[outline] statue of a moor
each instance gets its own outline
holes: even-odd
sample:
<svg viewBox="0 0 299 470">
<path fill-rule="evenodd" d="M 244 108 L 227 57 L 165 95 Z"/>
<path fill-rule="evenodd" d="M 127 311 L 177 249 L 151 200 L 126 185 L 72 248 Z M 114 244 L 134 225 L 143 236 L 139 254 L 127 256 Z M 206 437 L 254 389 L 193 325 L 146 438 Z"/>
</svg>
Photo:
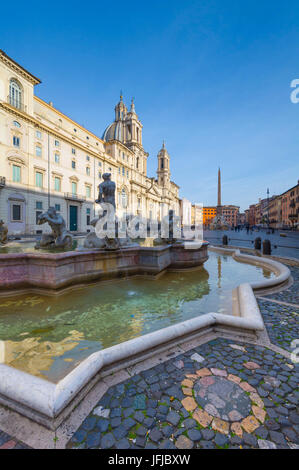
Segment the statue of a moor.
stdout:
<svg viewBox="0 0 299 470">
<path fill-rule="evenodd" d="M 0 223 L 0 243 L 2 244 L 6 244 L 8 240 L 8 229 L 3 220 L 1 218 Z"/>
<path fill-rule="evenodd" d="M 49 207 L 48 211 L 41 214 L 38 218 L 38 225 L 41 225 L 47 223 L 51 226 L 52 232 L 43 234 L 41 240 L 36 244 L 36 248 L 50 247 L 61 248 L 71 248 L 73 239 L 72 235 L 67 232 L 66 228 L 66 224 L 64 219 L 61 215 L 57 213 L 54 207 Z"/>
</svg>

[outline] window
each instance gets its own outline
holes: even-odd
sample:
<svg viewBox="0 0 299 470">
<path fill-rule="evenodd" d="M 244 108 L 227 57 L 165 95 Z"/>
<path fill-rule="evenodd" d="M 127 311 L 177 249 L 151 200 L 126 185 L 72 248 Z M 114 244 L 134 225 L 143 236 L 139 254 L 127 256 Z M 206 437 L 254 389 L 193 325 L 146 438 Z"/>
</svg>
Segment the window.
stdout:
<svg viewBox="0 0 299 470">
<path fill-rule="evenodd" d="M 139 157 L 137 157 L 136 160 L 136 167 L 138 170 L 139 166 Z"/>
<path fill-rule="evenodd" d="M 86 139 L 89 140 L 89 138 L 90 137 L 86 136 Z"/>
<path fill-rule="evenodd" d="M 42 211 L 36 211 L 36 225 L 38 225 L 38 219 L 39 217 L 42 213 Z"/>
<path fill-rule="evenodd" d="M 58 212 L 60 212 L 61 208 L 60 204 L 55 204 L 55 210 Z"/>
<path fill-rule="evenodd" d="M 122 175 L 125 176 L 125 169 L 126 168 L 122 167 Z"/>
<path fill-rule="evenodd" d="M 55 177 L 54 180 L 54 187 L 55 191 L 61 191 L 61 179 L 59 177 Z"/>
<path fill-rule="evenodd" d="M 37 187 L 42 188 L 43 186 L 43 173 L 37 171 L 35 175 L 35 183 Z"/>
<path fill-rule="evenodd" d="M 86 173 L 89 177 L 90 173 L 90 167 L 86 167 Z"/>
<path fill-rule="evenodd" d="M 17 204 L 13 204 L 12 207 L 12 221 L 21 221 L 21 205 Z"/>
<path fill-rule="evenodd" d="M 72 148 L 72 154 L 76 155 L 74 154 L 76 154 L 76 149 L 74 148 Z"/>
<path fill-rule="evenodd" d="M 41 157 L 42 155 L 42 148 L 38 145 L 36 145 L 35 150 L 35 152 L 36 156 Z"/>
<path fill-rule="evenodd" d="M 20 138 L 15 136 L 13 136 L 13 146 L 18 147 L 19 149 L 20 145 Z"/>
<path fill-rule="evenodd" d="M 20 128 L 21 126 L 21 124 L 17 121 L 13 121 L 14 126 Z"/>
<path fill-rule="evenodd" d="M 86 156 L 86 160 L 89 161 L 90 161 L 90 158 L 87 154 Z"/>
<path fill-rule="evenodd" d="M 89 225 L 90 225 L 90 208 L 87 208 L 86 211 L 86 217 L 87 215 L 86 220 L 86 224 Z"/>
<path fill-rule="evenodd" d="M 122 207 L 125 208 L 127 207 L 127 195 L 125 189 L 122 189 L 121 197 L 122 199 Z"/>
<path fill-rule="evenodd" d="M 40 209 L 40 211 L 43 207 L 42 201 L 36 201 L 36 209 Z"/>
<path fill-rule="evenodd" d="M 77 129 L 76 128 L 72 129 L 75 131 L 73 132 L 77 132 Z"/>
<path fill-rule="evenodd" d="M 127 178 L 129 178 L 129 171 L 127 169 Z"/>
<path fill-rule="evenodd" d="M 102 176 L 101 171 L 100 173 L 99 171 L 98 176 L 101 180 Z"/>
<path fill-rule="evenodd" d="M 9 103 L 13 106 L 19 109 L 21 109 L 22 101 L 22 95 L 21 88 L 19 84 L 15 79 L 11 79 L 10 81 L 9 94 Z"/>
<path fill-rule="evenodd" d="M 123 151 L 122 155 L 124 161 L 125 158 L 125 153 Z"/>
<path fill-rule="evenodd" d="M 56 153 L 55 154 L 55 163 L 58 163 L 59 165 L 60 161 L 60 155 Z"/>
<path fill-rule="evenodd" d="M 40 131 L 36 131 L 36 137 L 39 139 L 41 139 L 42 135 Z"/>
<path fill-rule="evenodd" d="M 164 160 L 165 159 L 161 158 L 161 169 L 164 169 Z"/>
<path fill-rule="evenodd" d="M 55 146 L 58 147 L 60 146 L 60 142 L 57 140 L 55 140 Z"/>
<path fill-rule="evenodd" d="M 13 182 L 21 182 L 21 167 L 17 165 L 13 165 Z"/>
<path fill-rule="evenodd" d="M 72 182 L 72 194 L 75 195 L 77 194 L 77 184 L 76 182 Z"/>
<path fill-rule="evenodd" d="M 91 187 L 90 186 L 86 186 L 86 197 L 89 198 L 91 197 Z"/>
<path fill-rule="evenodd" d="M 73 159 L 72 161 L 72 168 L 75 169 L 76 167 L 76 163 Z"/>
<path fill-rule="evenodd" d="M 100 168 L 102 166 L 102 162 L 99 161 L 98 164 Z"/>
<path fill-rule="evenodd" d="M 121 174 L 121 168 L 119 166 L 118 171 L 118 173 Z"/>
</svg>

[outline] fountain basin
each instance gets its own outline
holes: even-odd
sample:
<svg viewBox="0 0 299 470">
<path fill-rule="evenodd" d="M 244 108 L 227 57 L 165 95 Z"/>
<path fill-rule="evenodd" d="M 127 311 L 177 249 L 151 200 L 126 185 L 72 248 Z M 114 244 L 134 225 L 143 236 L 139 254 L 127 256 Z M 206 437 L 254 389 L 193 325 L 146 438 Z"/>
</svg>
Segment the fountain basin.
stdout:
<svg viewBox="0 0 299 470">
<path fill-rule="evenodd" d="M 290 278 L 290 271 L 283 264 L 267 259 L 244 255 L 238 251 L 226 250 L 216 250 L 232 256 L 238 261 L 257 265 L 275 273 L 275 277 L 251 284 L 245 283 L 239 286 L 236 290 L 234 302 L 238 307 L 238 315 L 226 315 L 216 312 L 210 312 L 132 339 L 96 352 L 90 355 L 61 380 L 56 384 L 0 363 L 0 403 L 5 405 L 38 422 L 51 429 L 56 429 L 72 410 L 84 397 L 97 381 L 111 373 L 134 364 L 160 351 L 166 350 L 173 346 L 208 334 L 233 336 L 238 339 L 256 340 L 260 332 L 264 330 L 264 324 L 252 289 L 257 289 L 283 285 Z"/>
<path fill-rule="evenodd" d="M 183 244 L 152 247 L 133 246 L 114 251 L 96 250 L 70 251 L 63 253 L 18 253 L 0 254 L 0 295 L 15 295 L 26 291 L 37 292 L 47 291 L 51 293 L 58 292 L 68 287 L 96 281 L 111 279 L 125 276 L 140 275 L 156 275 L 167 269 L 185 269 L 197 267 L 203 264 L 208 258 L 207 250 L 209 242 L 205 242 L 193 249 L 185 248 Z"/>
</svg>

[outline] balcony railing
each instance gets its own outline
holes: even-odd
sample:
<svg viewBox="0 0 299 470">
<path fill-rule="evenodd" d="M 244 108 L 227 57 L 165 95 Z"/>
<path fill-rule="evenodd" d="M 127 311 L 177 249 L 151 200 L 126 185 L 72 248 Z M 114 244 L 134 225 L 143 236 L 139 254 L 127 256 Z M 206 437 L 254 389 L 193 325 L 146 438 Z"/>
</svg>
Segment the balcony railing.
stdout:
<svg viewBox="0 0 299 470">
<path fill-rule="evenodd" d="M 6 183 L 6 178 L 4 176 L 0 176 L 0 188 L 4 187 Z"/>
<path fill-rule="evenodd" d="M 9 95 L 7 98 L 7 102 L 12 106 L 17 109 L 22 110 L 20 111 L 26 112 L 26 107 L 23 102 L 16 98 Z"/>
<path fill-rule="evenodd" d="M 86 198 L 85 196 L 72 193 L 64 193 L 65 200 L 66 199 L 71 200 L 79 202 L 83 202 L 87 199 Z"/>
</svg>

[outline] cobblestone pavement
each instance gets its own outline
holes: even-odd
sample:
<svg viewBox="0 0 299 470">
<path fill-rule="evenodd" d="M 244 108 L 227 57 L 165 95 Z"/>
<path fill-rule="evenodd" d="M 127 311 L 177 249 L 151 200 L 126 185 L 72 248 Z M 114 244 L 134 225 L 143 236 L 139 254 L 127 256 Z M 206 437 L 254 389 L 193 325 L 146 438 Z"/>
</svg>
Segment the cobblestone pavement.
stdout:
<svg viewBox="0 0 299 470">
<path fill-rule="evenodd" d="M 292 364 L 282 356 L 264 347 L 235 342 L 223 339 L 216 339 L 143 372 L 109 389 L 73 436 L 67 447 L 92 448 L 125 448 L 130 449 L 151 448 L 167 449 L 216 448 L 299 448 L 299 428 L 298 397 L 299 365 Z"/>
<path fill-rule="evenodd" d="M 271 343 L 272 343 L 292 353 L 293 348 L 291 346 L 292 341 L 299 339 L 299 308 L 292 307 L 258 299 L 259 308 L 262 314 Z M 298 348 L 299 346 L 299 340 L 298 342 Z"/>
<path fill-rule="evenodd" d="M 68 448 L 157 449 L 174 449 L 261 448 L 265 449 L 286 448 L 299 448 L 299 366 L 269 348 L 219 338 L 202 345 L 130 378 L 124 382 L 110 388 L 77 430 L 68 444 Z M 277 303 L 277 301 L 296 303 L 299 280 L 299 267 L 291 267 L 294 283 L 291 288 L 280 293 L 267 296 L 268 300 L 258 299 L 259 304 L 271 343 L 290 352 L 292 340 L 299 338 L 298 308 Z M 0 431 L 0 448 L 28 448 L 26 446 Z"/>
<path fill-rule="evenodd" d="M 273 294 L 266 295 L 265 297 L 267 298 L 285 302 L 299 305 L 299 267 L 288 266 L 291 272 L 294 282 L 292 286 L 288 289 L 284 291 Z"/>
<path fill-rule="evenodd" d="M 29 447 L 17 440 L 13 438 L 4 432 L 3 433 L 0 429 L 0 450 L 3 449 L 29 449 Z"/>
</svg>

